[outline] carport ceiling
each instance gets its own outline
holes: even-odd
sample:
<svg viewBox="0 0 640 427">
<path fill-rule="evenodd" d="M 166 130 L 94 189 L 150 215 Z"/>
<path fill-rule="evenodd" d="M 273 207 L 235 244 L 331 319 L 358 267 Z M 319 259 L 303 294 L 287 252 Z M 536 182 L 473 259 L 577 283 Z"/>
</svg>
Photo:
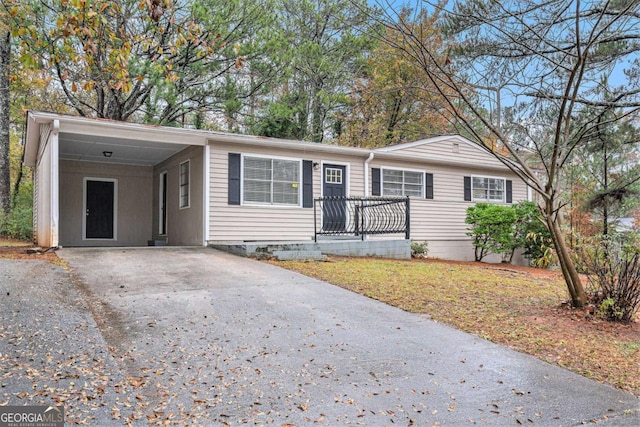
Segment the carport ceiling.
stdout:
<svg viewBox="0 0 640 427">
<path fill-rule="evenodd" d="M 59 159 L 76 160 L 137 165 L 152 166 L 157 164 L 187 147 L 185 144 L 176 144 L 153 141 L 138 140 L 100 136 L 91 136 L 61 132 L 59 138 Z M 104 152 L 111 153 L 111 157 L 105 156 Z"/>
</svg>

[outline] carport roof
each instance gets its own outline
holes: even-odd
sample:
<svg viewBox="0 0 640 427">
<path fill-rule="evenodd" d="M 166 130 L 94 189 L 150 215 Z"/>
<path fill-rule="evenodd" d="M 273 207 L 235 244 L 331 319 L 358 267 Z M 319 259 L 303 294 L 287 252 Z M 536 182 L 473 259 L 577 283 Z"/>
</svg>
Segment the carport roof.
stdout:
<svg viewBox="0 0 640 427">
<path fill-rule="evenodd" d="M 90 161 L 112 163 L 152 166 L 181 151 L 185 146 L 181 144 L 171 143 L 162 143 L 146 140 L 138 140 L 122 137 L 77 134 L 64 132 L 59 133 L 59 159 Z M 111 157 L 105 157 L 105 152 L 111 153 Z"/>
<path fill-rule="evenodd" d="M 297 141 L 186 128 L 176 128 L 153 125 L 146 125 L 102 119 L 80 117 L 33 111 L 28 113 L 25 154 L 25 165 L 31 167 L 36 165 L 40 138 L 40 124 L 51 124 L 59 133 L 60 148 L 59 157 L 63 159 L 81 160 L 148 165 L 156 164 L 189 145 L 203 146 L 210 142 L 227 142 L 239 144 L 258 144 L 284 148 L 302 148 L 306 151 L 347 153 L 367 158 L 369 150 L 300 141 Z M 102 154 L 105 150 L 113 153 L 112 158 L 107 158 Z"/>
<path fill-rule="evenodd" d="M 25 153 L 25 166 L 32 166 L 36 164 L 40 138 L 40 124 L 51 124 L 58 133 L 60 142 L 59 157 L 65 159 L 148 165 L 153 165 L 180 151 L 189 145 L 203 146 L 207 144 L 207 138 L 199 132 L 185 129 L 136 124 L 109 120 L 77 117 L 38 112 L 28 112 Z M 109 159 L 103 155 L 104 151 L 113 153 Z"/>
</svg>

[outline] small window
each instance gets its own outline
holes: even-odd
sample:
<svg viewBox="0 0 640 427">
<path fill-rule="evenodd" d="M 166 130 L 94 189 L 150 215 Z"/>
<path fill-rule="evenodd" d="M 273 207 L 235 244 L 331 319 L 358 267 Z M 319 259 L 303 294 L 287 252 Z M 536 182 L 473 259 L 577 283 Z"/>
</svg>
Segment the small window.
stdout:
<svg viewBox="0 0 640 427">
<path fill-rule="evenodd" d="M 382 174 L 382 186 L 383 188 L 382 195 L 387 196 L 401 196 L 424 197 L 424 172 L 409 171 L 403 170 L 383 169 Z"/>
<path fill-rule="evenodd" d="M 342 169 L 336 168 L 326 168 L 325 171 L 325 182 L 329 184 L 342 184 Z"/>
<path fill-rule="evenodd" d="M 179 208 L 190 208 L 190 161 L 188 160 L 180 164 L 180 174 L 179 179 L 180 189 Z"/>
<path fill-rule="evenodd" d="M 245 156 L 243 168 L 243 201 L 249 203 L 300 206 L 300 161 Z"/>
<path fill-rule="evenodd" d="M 504 201 L 505 191 L 505 179 L 501 178 L 479 177 L 474 176 L 472 179 L 472 197 L 474 201 L 481 201 L 500 202 Z"/>
</svg>

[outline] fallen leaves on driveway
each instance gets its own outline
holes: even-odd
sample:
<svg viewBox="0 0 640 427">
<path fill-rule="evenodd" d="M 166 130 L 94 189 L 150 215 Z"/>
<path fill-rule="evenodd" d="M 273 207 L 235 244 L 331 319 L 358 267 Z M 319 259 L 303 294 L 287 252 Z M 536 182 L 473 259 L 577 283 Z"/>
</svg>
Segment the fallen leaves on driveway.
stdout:
<svg viewBox="0 0 640 427">
<path fill-rule="evenodd" d="M 2 369 L 0 376 L 0 405 L 64 405 L 66 409 L 65 417 L 68 424 L 81 425 L 97 425 L 106 413 L 105 407 L 109 404 L 107 390 L 112 386 L 114 365 L 110 361 L 105 347 L 99 345 L 101 339 L 97 333 L 92 333 L 88 323 L 92 321 L 91 316 L 81 310 L 81 303 L 76 297 L 63 293 L 59 282 L 40 281 L 39 277 L 48 275 L 45 271 L 54 267 L 47 263 L 36 263 L 30 270 L 31 276 L 16 287 L 17 278 L 10 277 L 2 282 L 2 303 L 0 307 L 0 365 Z"/>
<path fill-rule="evenodd" d="M 545 270 L 500 264 L 454 262 L 427 259 L 406 261 L 369 258 L 348 258 L 332 257 L 329 262 L 273 261 L 269 262 L 331 283 L 411 312 L 428 315 L 434 320 L 444 322 L 488 340 L 507 346 L 640 396 L 640 323 L 618 324 L 601 320 L 584 311 L 568 309 L 560 303 L 568 299 L 566 288 L 559 273 Z"/>
</svg>

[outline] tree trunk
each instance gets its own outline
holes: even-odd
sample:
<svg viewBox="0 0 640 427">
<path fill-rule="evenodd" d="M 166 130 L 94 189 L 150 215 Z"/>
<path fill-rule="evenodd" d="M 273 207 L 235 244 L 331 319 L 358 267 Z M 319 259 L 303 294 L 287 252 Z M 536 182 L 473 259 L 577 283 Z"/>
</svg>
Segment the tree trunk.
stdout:
<svg viewBox="0 0 640 427">
<path fill-rule="evenodd" d="M 608 154 L 607 145 L 606 141 L 603 141 L 603 180 L 604 178 L 603 187 L 603 193 L 607 195 L 609 190 L 608 185 L 608 175 L 609 171 L 608 164 Z M 608 228 L 609 219 L 607 199 L 605 197 L 603 207 L 603 236 L 608 236 L 609 232 L 609 226 Z"/>
<path fill-rule="evenodd" d="M 394 142 L 393 139 L 393 133 L 399 121 L 399 117 L 402 104 L 402 96 L 399 91 L 395 97 L 394 95 L 393 103 L 393 107 L 389 118 L 385 136 L 385 145 L 390 145 Z"/>
<path fill-rule="evenodd" d="M 317 88 L 315 93 L 312 97 L 312 102 L 310 110 L 311 117 L 310 120 L 311 125 L 310 132 L 310 137 L 311 141 L 320 143 L 323 141 L 324 133 L 324 107 L 321 100 L 319 94 L 321 89 Z"/>
<path fill-rule="evenodd" d="M 9 213 L 11 205 L 10 166 L 10 112 L 9 77 L 11 32 L 7 31 L 3 31 L 0 35 L 0 135 L 0 208 L 5 214 Z"/>
<path fill-rule="evenodd" d="M 21 183 L 24 176 L 24 166 L 25 150 L 23 145 L 21 148 L 21 157 L 17 176 L 13 186 L 13 192 L 11 198 L 12 201 L 11 206 L 12 209 L 15 209 L 16 205 L 17 205 L 18 197 L 20 190 Z"/>
<path fill-rule="evenodd" d="M 583 285 L 565 241 L 565 237 L 558 224 L 558 222 L 553 220 L 553 201 L 547 201 L 545 207 L 546 210 L 545 215 L 546 223 L 551 235 L 557 254 L 560 266 L 572 301 L 572 306 L 578 308 L 584 307 L 587 299 Z"/>
</svg>

